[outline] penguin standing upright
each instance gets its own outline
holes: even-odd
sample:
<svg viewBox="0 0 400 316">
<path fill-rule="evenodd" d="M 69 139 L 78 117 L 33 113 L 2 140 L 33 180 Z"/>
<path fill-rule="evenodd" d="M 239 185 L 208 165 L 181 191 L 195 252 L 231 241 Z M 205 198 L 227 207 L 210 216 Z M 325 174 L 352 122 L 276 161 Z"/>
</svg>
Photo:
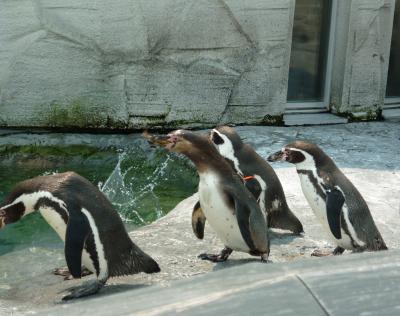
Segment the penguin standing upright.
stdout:
<svg viewBox="0 0 400 316">
<path fill-rule="evenodd" d="M 200 177 L 199 188 L 199 203 L 194 206 L 193 227 L 195 233 L 199 238 L 203 238 L 205 217 L 226 247 L 218 254 L 202 254 L 198 257 L 204 260 L 209 260 L 215 262 L 225 261 L 234 250 L 248 253 L 257 256 L 261 256 L 261 261 L 267 261 L 269 250 L 269 244 L 266 220 L 254 196 L 244 187 L 240 178 L 227 162 L 218 152 L 206 135 L 202 135 L 183 130 L 177 130 L 165 137 L 144 135 L 150 142 L 164 146 L 171 151 L 184 154 L 194 163 Z"/>
<path fill-rule="evenodd" d="M 356 251 L 370 250 L 374 251 L 387 249 L 386 245 L 373 220 L 367 204 L 353 184 L 349 180 L 337 167 L 330 157 L 325 154 L 318 146 L 304 141 L 297 141 L 287 145 L 281 150 L 269 156 L 267 161 L 286 161 L 295 164 L 300 179 L 303 192 L 314 213 L 337 246 L 333 252 L 335 255 L 343 253 L 345 249 Z M 324 255 L 317 252 L 313 255 Z"/>
<path fill-rule="evenodd" d="M 239 135 L 233 128 L 226 126 L 222 126 L 212 130 L 210 134 L 210 139 L 222 156 L 230 162 L 232 166 L 237 173 L 243 180 L 246 186 L 253 194 L 257 200 L 262 210 L 268 217 L 268 223 L 269 227 L 289 230 L 296 234 L 303 233 L 303 227 L 301 223 L 288 206 L 282 186 L 276 174 L 270 165 L 256 153 L 254 149 L 248 144 L 243 143 Z"/>
<path fill-rule="evenodd" d="M 100 290 L 109 277 L 120 276 L 142 272 L 149 273 L 159 272 L 160 268 L 156 262 L 131 241 L 117 212 L 102 192 L 86 179 L 73 172 L 38 177 L 18 183 L 10 194 L 0 206 L 0 229 L 8 224 L 13 223 L 32 212 L 39 211 L 45 219 L 65 243 L 65 257 L 69 271 L 74 278 L 80 278 L 82 274 L 82 264 L 97 276 L 97 280 L 90 284 L 72 289 L 70 294 L 64 296 L 62 300 L 67 300 L 94 294 Z"/>
</svg>

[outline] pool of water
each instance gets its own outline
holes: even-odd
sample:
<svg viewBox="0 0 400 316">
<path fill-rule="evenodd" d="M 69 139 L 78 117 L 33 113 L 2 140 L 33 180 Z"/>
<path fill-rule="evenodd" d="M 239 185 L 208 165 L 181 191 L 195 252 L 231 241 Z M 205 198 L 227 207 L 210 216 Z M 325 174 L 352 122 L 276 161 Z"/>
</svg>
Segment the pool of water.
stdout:
<svg viewBox="0 0 400 316">
<path fill-rule="evenodd" d="M 164 215 L 169 211 L 180 201 L 195 192 L 198 180 L 195 171 L 188 161 L 184 158 L 169 154 L 162 150 L 154 150 L 145 145 L 132 148 L 105 152 L 100 155 L 96 154 L 83 156 L 71 155 L 68 147 L 63 148 L 61 153 L 48 155 L 39 150 L 22 155 L 15 153 L 11 156 L 3 150 L 0 154 L 0 200 L 3 200 L 17 182 L 30 178 L 41 175 L 72 170 L 82 175 L 98 186 L 106 194 L 121 216 L 129 230 L 148 224 Z M 39 214 L 31 214 L 14 224 L 8 226 L 0 231 L 0 256 L 8 253 L 26 248 L 42 247 L 47 248 L 62 248 L 63 244 L 56 234 Z"/>
</svg>

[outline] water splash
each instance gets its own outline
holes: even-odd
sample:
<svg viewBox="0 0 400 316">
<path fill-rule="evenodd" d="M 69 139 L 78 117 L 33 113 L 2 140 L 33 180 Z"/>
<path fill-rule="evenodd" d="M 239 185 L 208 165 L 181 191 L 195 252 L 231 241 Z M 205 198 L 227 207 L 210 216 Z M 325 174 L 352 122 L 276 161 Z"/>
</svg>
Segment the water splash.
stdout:
<svg viewBox="0 0 400 316">
<path fill-rule="evenodd" d="M 169 155 L 164 158 L 147 177 L 143 178 L 144 172 L 144 166 L 148 161 L 147 157 L 143 157 L 131 165 L 129 152 L 120 152 L 118 155 L 118 161 L 114 169 L 104 184 L 99 183 L 99 188 L 110 200 L 117 209 L 122 219 L 126 222 L 132 222 L 139 225 L 143 225 L 149 222 L 145 217 L 150 213 L 156 214 L 156 219 L 164 215 L 164 211 L 161 206 L 159 197 L 156 193 L 155 190 L 165 176 L 165 172 L 171 160 Z M 122 166 L 125 162 L 129 166 L 124 169 Z"/>
</svg>

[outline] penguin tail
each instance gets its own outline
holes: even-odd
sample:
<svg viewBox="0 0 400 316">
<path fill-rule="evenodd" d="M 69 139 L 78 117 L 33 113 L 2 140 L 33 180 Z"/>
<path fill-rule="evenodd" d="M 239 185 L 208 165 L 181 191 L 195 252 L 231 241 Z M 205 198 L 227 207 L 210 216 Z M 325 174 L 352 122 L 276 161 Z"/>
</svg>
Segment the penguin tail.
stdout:
<svg viewBox="0 0 400 316">
<path fill-rule="evenodd" d="M 304 232 L 303 226 L 299 220 L 292 212 L 289 208 L 285 208 L 287 209 L 271 210 L 268 214 L 268 227 L 282 229 L 292 231 L 294 234 L 298 235 Z"/>
<path fill-rule="evenodd" d="M 388 250 L 388 248 L 383 239 L 381 236 L 379 236 L 374 239 L 374 250 L 379 251 L 384 250 Z"/>
<path fill-rule="evenodd" d="M 157 273 L 161 271 L 161 270 L 157 262 L 153 259 L 150 256 L 146 255 L 147 257 L 145 260 L 145 261 L 142 268 L 144 269 L 142 271 L 146 273 Z"/>
<path fill-rule="evenodd" d="M 157 262 L 132 242 L 131 243 L 129 249 L 119 252 L 119 256 L 118 260 L 115 260 L 110 268 L 110 276 L 112 277 L 116 276 L 129 275 L 142 272 L 149 273 L 155 273 L 160 272 L 160 268 Z"/>
<path fill-rule="evenodd" d="M 160 272 L 160 268 L 157 262 L 151 257 L 134 244 L 131 250 L 131 255 L 132 271 L 137 272 L 151 273 L 155 273 Z"/>
</svg>

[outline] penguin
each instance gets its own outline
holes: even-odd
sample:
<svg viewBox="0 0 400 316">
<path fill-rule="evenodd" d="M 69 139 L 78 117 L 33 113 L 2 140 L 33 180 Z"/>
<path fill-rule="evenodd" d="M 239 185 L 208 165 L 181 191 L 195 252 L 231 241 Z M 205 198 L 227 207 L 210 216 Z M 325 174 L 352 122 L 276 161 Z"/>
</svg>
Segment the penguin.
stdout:
<svg viewBox="0 0 400 316">
<path fill-rule="evenodd" d="M 17 184 L 10 194 L 0 206 L 0 228 L 17 221 L 28 214 L 38 211 L 66 244 L 64 249 L 66 262 L 71 275 L 75 278 L 82 278 L 82 264 L 92 272 L 96 273 L 97 279 L 93 282 L 71 289 L 69 294 L 63 297 L 63 301 L 95 294 L 103 287 L 109 277 L 127 275 L 141 272 L 152 273 L 161 271 L 157 262 L 135 245 L 127 234 L 123 223 L 117 212 L 107 198 L 97 187 L 81 176 L 73 172 L 64 173 L 42 176 L 23 181 Z"/>
<path fill-rule="evenodd" d="M 210 132 L 210 139 L 219 152 L 231 165 L 239 176 L 242 178 L 245 185 L 253 194 L 258 202 L 261 209 L 268 217 L 268 223 L 269 227 L 289 230 L 298 235 L 304 232 L 302 224 L 290 209 L 287 203 L 283 189 L 278 177 L 271 166 L 260 156 L 256 152 L 249 144 L 245 144 L 233 127 L 222 126 L 214 129 Z"/>
<path fill-rule="evenodd" d="M 205 134 L 199 134 L 184 130 L 177 130 L 165 136 L 156 136 L 144 135 L 151 143 L 163 146 L 170 151 L 186 155 L 194 164 L 199 175 L 199 202 L 194 207 L 192 219 L 192 223 L 196 236 L 202 239 L 204 235 L 204 229 L 205 217 L 220 239 L 226 247 L 218 254 L 200 254 L 199 258 L 216 262 L 226 261 L 233 251 L 238 251 L 261 257 L 261 261 L 267 262 L 269 251 L 269 243 L 266 220 L 254 196 L 244 187 L 241 179 L 217 150 Z"/>
<path fill-rule="evenodd" d="M 331 158 L 322 151 L 317 145 L 303 141 L 296 141 L 287 145 L 281 150 L 269 156 L 267 160 L 271 162 L 278 161 L 286 161 L 295 165 L 300 179 L 302 190 L 309 204 L 317 218 L 321 223 L 336 246 L 333 252 L 334 255 L 342 254 L 346 249 L 355 252 L 360 252 L 366 250 L 375 251 L 388 249 L 374 222 L 367 204 L 357 189 L 335 164 Z M 317 251 L 313 255 L 319 256 L 328 255 Z"/>
</svg>

